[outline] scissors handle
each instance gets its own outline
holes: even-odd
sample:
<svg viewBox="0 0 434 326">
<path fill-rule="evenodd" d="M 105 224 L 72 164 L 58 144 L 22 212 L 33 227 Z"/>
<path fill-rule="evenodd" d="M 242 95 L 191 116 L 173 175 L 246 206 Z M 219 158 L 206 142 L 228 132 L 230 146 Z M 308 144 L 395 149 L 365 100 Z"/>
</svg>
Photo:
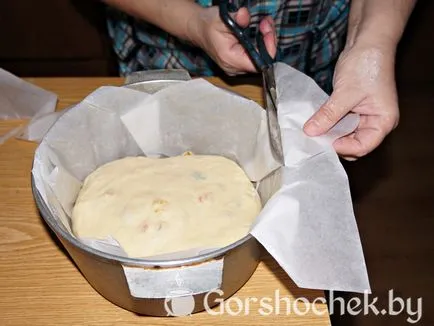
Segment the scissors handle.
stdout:
<svg viewBox="0 0 434 326">
<path fill-rule="evenodd" d="M 246 51 L 252 60 L 254 64 L 259 71 L 263 71 L 268 68 L 272 65 L 274 61 L 269 54 L 264 43 L 263 38 L 260 32 L 256 35 L 257 50 L 246 33 L 247 29 L 241 28 L 233 19 L 230 15 L 230 12 L 234 12 L 238 9 L 234 5 L 227 0 L 220 0 L 219 9 L 220 17 L 225 24 L 233 33 L 237 38 L 240 43 Z"/>
</svg>

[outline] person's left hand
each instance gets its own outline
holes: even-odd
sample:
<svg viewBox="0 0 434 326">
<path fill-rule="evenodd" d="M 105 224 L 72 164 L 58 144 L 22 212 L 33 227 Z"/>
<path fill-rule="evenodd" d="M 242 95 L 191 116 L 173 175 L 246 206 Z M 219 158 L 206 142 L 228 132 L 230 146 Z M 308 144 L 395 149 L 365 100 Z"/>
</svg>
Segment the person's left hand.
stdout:
<svg viewBox="0 0 434 326">
<path fill-rule="evenodd" d="M 394 74 L 395 46 L 379 46 L 371 44 L 354 44 L 353 46 L 344 50 L 338 60 L 333 81 L 334 90 L 327 102 L 305 123 L 304 132 L 310 136 L 317 136 L 325 133 L 330 129 L 343 117 L 350 112 L 358 113 L 360 117 L 360 123 L 354 132 L 335 141 L 334 148 L 339 155 L 348 160 L 354 160 L 365 155 L 375 149 L 392 130 L 397 126 L 399 119 L 399 113 Z"/>
</svg>

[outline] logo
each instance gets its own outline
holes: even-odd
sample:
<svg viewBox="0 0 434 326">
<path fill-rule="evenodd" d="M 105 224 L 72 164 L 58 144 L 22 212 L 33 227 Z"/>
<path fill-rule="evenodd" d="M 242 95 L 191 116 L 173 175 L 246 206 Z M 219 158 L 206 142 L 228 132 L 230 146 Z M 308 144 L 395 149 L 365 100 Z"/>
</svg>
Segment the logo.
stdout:
<svg viewBox="0 0 434 326">
<path fill-rule="evenodd" d="M 224 315 L 233 316 L 248 315 L 253 314 L 262 316 L 279 315 L 289 315 L 294 314 L 298 316 L 303 316 L 309 313 L 319 316 L 329 313 L 331 315 L 338 313 L 342 316 L 343 314 L 356 315 L 362 314 L 365 315 L 372 314 L 376 316 L 381 315 L 393 316 L 404 315 L 405 320 L 411 324 L 416 324 L 421 320 L 423 312 L 422 301 L 421 297 L 414 302 L 414 298 L 403 298 L 395 296 L 394 289 L 388 290 L 387 306 L 380 307 L 378 303 L 378 297 L 369 296 L 368 292 L 364 292 L 363 296 L 356 296 L 346 301 L 343 297 L 335 296 L 333 291 L 329 291 L 329 296 L 327 301 L 325 297 L 320 297 L 308 299 L 304 297 L 299 297 L 295 298 L 285 295 L 282 296 L 279 289 L 274 290 L 274 296 L 252 297 L 241 298 L 234 296 L 225 299 L 224 292 L 220 289 L 215 289 L 206 293 L 204 298 L 203 305 L 207 313 L 213 316 Z M 191 315 L 195 308 L 195 301 L 192 290 L 187 289 L 181 282 L 177 282 L 177 288 L 169 292 L 164 302 L 164 307 L 168 316 L 178 317 Z M 329 303 L 329 310 L 327 303 Z M 338 312 L 335 311 L 339 308 Z"/>
<path fill-rule="evenodd" d="M 177 317 L 187 316 L 191 315 L 195 307 L 195 303 L 193 295 L 191 291 L 186 289 L 176 289 L 178 290 L 173 290 L 169 292 L 164 302 L 164 307 L 166 311 L 168 316 Z"/>
</svg>

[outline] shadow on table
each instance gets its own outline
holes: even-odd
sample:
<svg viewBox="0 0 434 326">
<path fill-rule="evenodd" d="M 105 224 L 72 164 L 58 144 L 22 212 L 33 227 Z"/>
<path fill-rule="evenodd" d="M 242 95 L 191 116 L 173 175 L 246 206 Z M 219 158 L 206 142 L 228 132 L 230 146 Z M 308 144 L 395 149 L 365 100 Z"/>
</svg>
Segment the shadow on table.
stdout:
<svg viewBox="0 0 434 326">
<path fill-rule="evenodd" d="M 261 75 L 259 74 L 252 74 L 240 75 L 233 77 L 229 76 L 223 74 L 223 75 L 219 76 L 224 82 L 230 86 L 250 85 L 262 87 L 263 86 L 262 81 Z"/>
</svg>

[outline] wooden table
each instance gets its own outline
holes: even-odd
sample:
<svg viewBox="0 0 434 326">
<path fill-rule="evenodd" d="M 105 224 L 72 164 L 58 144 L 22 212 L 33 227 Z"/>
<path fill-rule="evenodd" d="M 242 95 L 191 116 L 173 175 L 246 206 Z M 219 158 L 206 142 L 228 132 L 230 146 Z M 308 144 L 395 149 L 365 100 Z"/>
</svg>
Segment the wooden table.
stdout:
<svg viewBox="0 0 434 326">
<path fill-rule="evenodd" d="M 312 308 L 304 315 L 296 313 L 292 308 L 297 298 L 305 298 L 312 303 L 316 298 L 325 296 L 323 292 L 301 289 L 297 287 L 269 255 L 265 254 L 263 260 L 250 280 L 235 296 L 243 302 L 248 298 L 271 297 L 274 301 L 276 290 L 282 299 L 280 306 L 280 313 L 264 316 L 259 313 L 259 303 L 251 303 L 249 315 L 232 316 L 227 313 L 220 316 L 212 316 L 206 313 L 200 313 L 189 317 L 173 318 L 157 318 L 139 316 L 116 306 L 106 300 L 93 290 L 51 234 L 38 213 L 34 203 L 30 187 L 30 171 L 36 144 L 14 139 L 10 139 L 0 147 L 0 325 L 45 325 L 166 325 L 227 325 L 231 323 L 238 325 L 290 325 L 317 326 L 330 325 L 327 307 L 325 303 L 317 303 L 313 306 L 322 314 L 315 314 Z M 55 92 L 59 97 L 58 109 L 64 108 L 77 102 L 101 85 L 122 85 L 122 78 L 28 78 L 27 80 L 48 90 Z M 261 90 L 259 86 L 247 85 L 230 86 L 217 79 L 210 79 L 214 83 L 229 88 L 261 103 Z M 0 135 L 23 122 L 3 121 L 0 124 Z M 301 313 L 305 312 L 305 303 L 298 301 L 298 307 Z M 290 299 L 290 311 L 286 315 L 286 304 L 283 298 Z M 231 307 L 236 308 L 236 302 L 232 301 Z"/>
</svg>

